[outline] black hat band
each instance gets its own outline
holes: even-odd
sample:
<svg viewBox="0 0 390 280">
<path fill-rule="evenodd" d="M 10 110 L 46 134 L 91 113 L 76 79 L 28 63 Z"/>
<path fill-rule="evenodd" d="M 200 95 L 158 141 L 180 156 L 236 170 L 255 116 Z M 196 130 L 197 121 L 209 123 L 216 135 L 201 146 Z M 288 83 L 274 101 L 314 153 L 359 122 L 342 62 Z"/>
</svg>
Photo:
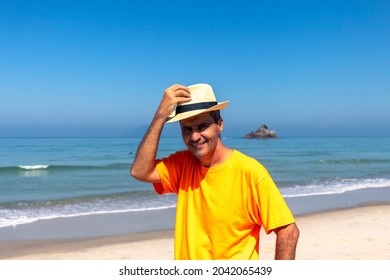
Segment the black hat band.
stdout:
<svg viewBox="0 0 390 280">
<path fill-rule="evenodd" d="M 203 102 L 199 103 L 192 104 L 177 106 L 176 109 L 176 114 L 178 114 L 190 111 L 202 109 L 208 109 L 219 104 L 216 102 Z"/>
</svg>

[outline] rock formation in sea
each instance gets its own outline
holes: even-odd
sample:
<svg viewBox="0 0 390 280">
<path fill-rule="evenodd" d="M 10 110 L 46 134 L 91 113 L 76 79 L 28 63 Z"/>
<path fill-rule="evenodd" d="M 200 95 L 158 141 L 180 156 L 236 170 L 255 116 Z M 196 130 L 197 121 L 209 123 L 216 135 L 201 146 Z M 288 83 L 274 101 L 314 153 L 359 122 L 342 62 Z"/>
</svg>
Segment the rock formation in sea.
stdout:
<svg viewBox="0 0 390 280">
<path fill-rule="evenodd" d="M 245 134 L 245 138 L 250 139 L 260 139 L 273 138 L 277 138 L 277 135 L 275 130 L 269 130 L 267 125 L 263 125 L 256 130 L 251 132 L 246 135 Z"/>
</svg>

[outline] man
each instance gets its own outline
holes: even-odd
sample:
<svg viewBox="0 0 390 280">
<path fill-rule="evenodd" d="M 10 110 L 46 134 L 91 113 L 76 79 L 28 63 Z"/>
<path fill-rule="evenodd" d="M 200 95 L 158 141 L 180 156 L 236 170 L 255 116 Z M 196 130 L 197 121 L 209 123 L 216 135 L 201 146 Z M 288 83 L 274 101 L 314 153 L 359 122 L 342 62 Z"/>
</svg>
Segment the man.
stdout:
<svg viewBox="0 0 390 280">
<path fill-rule="evenodd" d="M 262 225 L 267 233 L 273 232 L 277 235 L 275 253 L 275 259 L 294 259 L 299 232 L 292 215 L 284 200 L 266 169 L 258 161 L 224 145 L 220 137 L 224 124 L 219 112 L 228 105 L 228 101 L 218 103 L 210 85 L 200 84 L 187 87 L 176 84 L 166 89 L 162 99 L 149 128 L 139 146 L 130 174 L 138 180 L 152 183 L 157 193 L 174 193 L 178 195 L 175 232 L 175 259 L 259 259 L 259 235 Z M 176 152 L 167 158 L 156 160 L 159 139 L 165 122 L 180 121 L 183 140 L 188 150 Z"/>
</svg>

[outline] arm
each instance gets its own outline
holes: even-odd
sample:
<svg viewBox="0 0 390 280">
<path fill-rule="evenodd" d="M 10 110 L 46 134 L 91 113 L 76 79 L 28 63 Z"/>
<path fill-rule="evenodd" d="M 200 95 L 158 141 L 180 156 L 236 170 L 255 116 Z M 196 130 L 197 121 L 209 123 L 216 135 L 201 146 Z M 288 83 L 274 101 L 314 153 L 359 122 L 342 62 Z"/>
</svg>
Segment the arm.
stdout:
<svg viewBox="0 0 390 280">
<path fill-rule="evenodd" d="M 161 135 L 161 133 L 167 117 L 172 113 L 175 108 L 176 104 L 190 101 L 191 99 L 189 90 L 185 87 L 181 85 L 173 85 L 165 90 L 163 97 L 152 121 L 150 126 L 140 144 L 137 151 L 130 173 L 133 177 L 141 181 L 156 183 L 160 182 L 160 177 L 155 167 L 155 162 L 159 140 Z"/>
<path fill-rule="evenodd" d="M 296 248 L 299 236 L 299 230 L 295 223 L 286 226 L 280 227 L 274 230 L 277 236 L 276 241 L 275 256 L 275 260 L 294 260 L 295 258 Z"/>
</svg>

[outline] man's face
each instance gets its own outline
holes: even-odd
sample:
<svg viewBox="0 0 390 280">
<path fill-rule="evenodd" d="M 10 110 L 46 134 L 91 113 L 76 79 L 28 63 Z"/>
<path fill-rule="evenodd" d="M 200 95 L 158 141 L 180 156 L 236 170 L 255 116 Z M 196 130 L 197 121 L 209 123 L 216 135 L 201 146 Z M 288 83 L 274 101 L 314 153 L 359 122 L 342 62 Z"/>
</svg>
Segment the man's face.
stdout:
<svg viewBox="0 0 390 280">
<path fill-rule="evenodd" d="M 200 160 L 202 164 L 207 166 L 211 164 L 213 155 L 216 147 L 220 140 L 219 137 L 223 127 L 223 122 L 221 119 L 217 125 L 212 117 L 211 118 L 210 111 L 181 121 L 180 122 L 183 140 L 185 144 L 191 153 Z"/>
</svg>

